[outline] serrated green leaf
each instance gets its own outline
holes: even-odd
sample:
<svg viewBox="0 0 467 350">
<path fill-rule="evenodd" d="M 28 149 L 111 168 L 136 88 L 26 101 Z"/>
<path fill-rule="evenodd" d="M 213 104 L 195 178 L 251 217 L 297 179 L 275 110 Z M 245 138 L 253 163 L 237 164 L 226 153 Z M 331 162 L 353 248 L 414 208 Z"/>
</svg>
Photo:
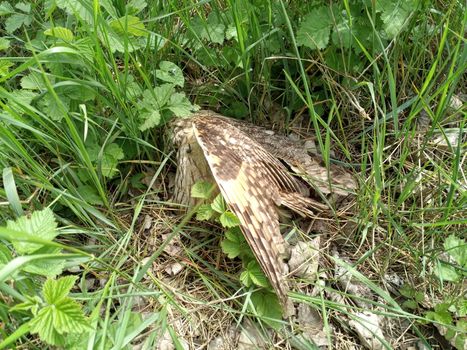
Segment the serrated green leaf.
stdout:
<svg viewBox="0 0 467 350">
<path fill-rule="evenodd" d="M 159 110 L 154 109 L 154 110 L 146 112 L 144 112 L 140 114 L 140 118 L 145 121 L 139 126 L 140 131 L 144 131 L 157 126 L 160 124 L 161 120 L 161 115 L 159 111 Z"/>
<path fill-rule="evenodd" d="M 119 160 L 123 159 L 124 155 L 123 151 L 119 145 L 115 143 L 111 143 L 105 147 L 102 153 L 100 161 L 100 168 L 103 176 L 109 178 L 113 178 L 118 172 L 117 165 L 118 167 Z M 101 151 L 101 147 L 95 143 L 91 143 L 87 145 L 89 157 L 91 161 L 99 163 L 99 156 Z"/>
<path fill-rule="evenodd" d="M 174 93 L 170 96 L 170 100 L 168 106 L 169 110 L 173 112 L 175 116 L 180 117 L 187 117 L 191 115 L 195 111 L 199 110 L 199 106 L 192 104 L 188 99 L 184 93 L 180 93 L 176 92 L 178 93 Z"/>
<path fill-rule="evenodd" d="M 192 186 L 191 191 L 191 197 L 195 198 L 208 199 L 211 197 L 214 186 L 212 183 L 204 181 L 198 181 Z"/>
<path fill-rule="evenodd" d="M 451 324 L 452 322 L 452 317 L 450 313 L 448 311 L 444 311 L 440 310 L 441 311 L 430 311 L 426 313 L 426 318 L 442 323 L 447 324 Z"/>
<path fill-rule="evenodd" d="M 114 158 L 110 156 L 104 156 L 101 162 L 101 167 L 102 175 L 107 178 L 111 178 L 115 177 L 118 173 L 118 161 Z"/>
<path fill-rule="evenodd" d="M 282 308 L 276 295 L 266 290 L 259 290 L 252 293 L 251 298 L 251 303 L 253 304 L 257 314 L 261 319 L 272 327 L 277 330 L 281 327 L 282 323 Z"/>
<path fill-rule="evenodd" d="M 20 2 L 15 5 L 15 8 L 20 10 L 21 11 L 26 13 L 30 13 L 31 9 L 31 4 L 29 3 Z"/>
<path fill-rule="evenodd" d="M 28 14 L 16 13 L 11 16 L 5 21 L 5 29 L 8 33 L 12 33 L 16 31 L 18 29 L 23 26 L 29 26 L 32 21 L 32 16 Z"/>
<path fill-rule="evenodd" d="M 10 70 L 10 67 L 14 66 L 12 65 L 14 64 L 10 61 L 6 60 L 1 60 L 0 63 L 0 76 L 4 76 L 8 74 Z"/>
<path fill-rule="evenodd" d="M 177 86 L 184 87 L 184 78 L 182 70 L 175 64 L 171 62 L 167 61 L 162 61 L 159 65 L 160 69 L 156 70 L 156 77 L 161 80 L 170 83 L 172 83 Z"/>
<path fill-rule="evenodd" d="M 84 101 L 89 101 L 94 100 L 97 94 L 95 90 L 92 88 L 88 86 L 80 84 L 75 84 L 71 85 L 68 85 L 63 87 L 59 90 L 61 95 L 63 95 L 70 98 L 71 99 L 76 100 L 82 103 Z"/>
<path fill-rule="evenodd" d="M 444 248 L 447 253 L 463 268 L 467 268 L 467 246 L 464 240 L 458 238 L 454 235 L 449 235 L 446 239 L 444 243 Z"/>
<path fill-rule="evenodd" d="M 153 91 L 147 90 L 143 91 L 143 99 L 139 102 L 140 109 L 146 109 L 149 111 L 155 109 L 159 111 L 169 102 L 170 98 L 175 92 L 175 88 L 173 84 L 165 83 L 167 84 L 162 84 L 154 88 Z"/>
<path fill-rule="evenodd" d="M 67 42 L 69 42 L 73 41 L 74 37 L 72 31 L 67 28 L 58 26 L 57 27 L 51 28 L 44 31 L 45 36 L 50 36 L 61 39 Z"/>
<path fill-rule="evenodd" d="M 23 89 L 32 90 L 39 90 L 41 91 L 46 90 L 47 87 L 41 74 L 37 72 L 32 72 L 22 78 L 21 79 L 20 84 Z"/>
<path fill-rule="evenodd" d="M 225 36 L 227 40 L 232 40 L 230 39 L 238 40 L 238 34 L 236 26 L 233 22 L 232 24 L 228 25 L 226 30 L 225 32 Z"/>
<path fill-rule="evenodd" d="M 31 310 L 34 316 L 35 315 L 39 306 L 42 302 L 42 300 L 37 296 L 32 297 L 26 296 L 27 300 L 27 301 L 15 305 L 9 309 L 10 312 L 15 311 L 27 311 Z"/>
<path fill-rule="evenodd" d="M 225 239 L 221 243 L 221 247 L 224 253 L 230 258 L 240 257 L 245 263 L 255 258 L 252 252 L 241 231 L 240 227 L 236 226 L 227 230 L 225 233 Z"/>
<path fill-rule="evenodd" d="M 61 121 L 69 110 L 70 99 L 68 97 L 57 94 L 58 100 L 51 94 L 47 92 L 42 97 L 39 101 L 38 105 L 44 113 L 50 118 L 55 121 Z"/>
<path fill-rule="evenodd" d="M 240 275 L 239 279 L 241 283 L 247 287 L 249 287 L 254 284 L 253 283 L 250 277 L 249 271 L 245 270 Z"/>
<path fill-rule="evenodd" d="M 66 276 L 60 278 L 56 280 L 50 278 L 46 280 L 43 286 L 42 292 L 44 297 L 44 299 L 47 303 L 51 305 L 56 303 L 67 297 L 78 278 L 77 276 Z"/>
<path fill-rule="evenodd" d="M 241 223 L 240 222 L 237 216 L 231 212 L 229 211 L 225 211 L 227 212 L 222 213 L 220 217 L 219 216 L 219 220 L 223 227 L 229 228 L 237 226 Z"/>
<path fill-rule="evenodd" d="M 15 12 L 14 8 L 11 6 L 9 2 L 5 1 L 4 1 L 0 3 L 0 16 L 1 16 L 13 13 Z"/>
<path fill-rule="evenodd" d="M 415 289 L 411 286 L 407 284 L 404 284 L 399 290 L 400 294 L 405 297 L 408 298 L 413 298 L 415 293 Z"/>
<path fill-rule="evenodd" d="M 14 221 L 9 220 L 7 223 L 7 228 L 19 232 L 23 232 L 35 237 L 47 240 L 53 240 L 58 234 L 57 225 L 53 213 L 49 208 L 45 208 L 45 209 L 33 212 L 30 217 L 23 216 Z M 16 241 L 12 241 L 13 244 L 18 253 L 23 254 L 28 254 L 34 252 L 43 246 L 40 244 Z"/>
<path fill-rule="evenodd" d="M 323 49 L 327 47 L 331 31 L 332 18 L 329 13 L 329 6 L 319 6 L 321 7 L 314 8 L 313 11 L 306 16 L 301 23 L 297 32 L 297 44 L 300 45 L 306 46 L 312 49 Z"/>
<path fill-rule="evenodd" d="M 105 46 L 107 46 L 111 51 L 113 53 L 117 51 L 122 53 L 129 52 L 133 52 L 142 48 L 147 45 L 147 39 L 144 37 L 136 37 L 126 38 L 126 35 L 117 33 L 112 27 L 108 27 L 105 31 L 101 28 L 99 29 L 98 34 L 99 38 Z"/>
<path fill-rule="evenodd" d="M 148 35 L 148 33 L 143 22 L 138 17 L 129 15 L 111 21 L 109 25 L 115 30 L 117 34 L 124 34 L 128 33 L 134 36 L 143 36 L 143 37 Z"/>
<path fill-rule="evenodd" d="M 249 277 L 254 284 L 261 287 L 266 287 L 266 288 L 270 287 L 269 281 L 268 280 L 264 273 L 259 264 L 256 260 L 253 260 L 248 263 L 246 270 L 248 272 L 249 276 Z"/>
<path fill-rule="evenodd" d="M 89 325 L 89 321 L 85 317 L 80 305 L 70 298 L 65 298 L 55 304 L 55 308 L 58 312 L 57 313 L 57 317 L 54 318 L 54 327 L 61 333 L 82 333 L 91 329 Z"/>
<path fill-rule="evenodd" d="M 79 334 L 91 329 L 89 325 L 89 321 L 85 318 L 80 305 L 67 296 L 78 278 L 75 276 L 66 276 L 57 280 L 49 279 L 44 283 L 42 293 L 47 306 L 43 307 L 30 322 L 31 332 L 38 333 L 41 339 L 46 342 L 53 345 L 64 345 L 64 333 L 75 334 Z"/>
<path fill-rule="evenodd" d="M 15 90 L 11 92 L 9 97 L 8 100 L 9 103 L 13 104 L 30 106 L 31 103 L 34 98 L 38 96 L 36 92 L 24 90 Z"/>
<path fill-rule="evenodd" d="M 217 44 L 222 44 L 224 40 L 225 36 L 225 26 L 221 19 L 215 11 L 212 11 L 206 20 L 200 18 L 196 18 L 192 20 L 192 28 L 200 38 L 210 41 Z"/>
<path fill-rule="evenodd" d="M 61 9 L 65 11 L 68 14 L 83 20 L 92 26 L 94 18 L 91 9 L 86 8 L 80 1 L 72 0 L 55 0 L 55 4 Z"/>
<path fill-rule="evenodd" d="M 196 213 L 196 220 L 203 221 L 211 219 L 215 213 L 209 204 L 203 204 L 199 206 Z"/>
<path fill-rule="evenodd" d="M 382 1 L 376 1 L 376 10 L 381 12 L 381 18 L 384 24 L 384 29 L 390 39 L 394 38 L 403 28 L 407 20 L 411 13 L 415 10 L 417 6 L 417 2 L 413 0 L 386 0 Z"/>
<path fill-rule="evenodd" d="M 233 259 L 239 256 L 242 252 L 242 245 L 238 242 L 229 239 L 225 239 L 221 241 L 221 247 L 223 252 L 231 259 Z"/>
<path fill-rule="evenodd" d="M 4 50 L 8 49 L 10 45 L 10 41 L 8 39 L 1 37 L 0 38 L 0 51 L 3 50 Z"/>
<path fill-rule="evenodd" d="M 217 213 L 222 214 L 227 210 L 227 207 L 224 199 L 222 195 L 220 194 L 218 194 L 213 201 L 211 205 L 212 209 L 217 212 Z"/>
<path fill-rule="evenodd" d="M 103 205 L 103 202 L 97 191 L 94 186 L 86 185 L 82 185 L 78 186 L 77 191 L 86 203 L 93 205 Z"/>
<path fill-rule="evenodd" d="M 31 320 L 29 324 L 31 328 L 31 333 L 38 333 L 41 340 L 49 344 L 59 346 L 63 345 L 65 341 L 64 337 L 54 329 L 53 324 L 53 319 L 55 314 L 53 306 L 46 306 L 40 310 L 36 316 Z"/>
<path fill-rule="evenodd" d="M 121 160 L 124 159 L 125 156 L 123 150 L 119 145 L 115 143 L 110 143 L 105 149 L 105 155 L 109 156 L 117 160 Z"/>
<path fill-rule="evenodd" d="M 61 274 L 63 272 L 65 265 L 65 260 L 49 259 L 37 259 L 30 262 L 22 267 L 22 271 L 47 277 L 54 277 Z M 59 255 L 61 250 L 58 248 L 45 246 L 35 251 L 34 254 L 55 254 Z"/>
<path fill-rule="evenodd" d="M 38 333 L 41 339 L 53 345 L 63 345 L 64 341 L 63 334 L 66 333 L 78 334 L 90 330 L 89 321 L 85 318 L 80 306 L 70 298 L 65 298 L 55 303 L 47 306 L 41 309 L 37 315 L 30 323 L 32 333 Z"/>
</svg>

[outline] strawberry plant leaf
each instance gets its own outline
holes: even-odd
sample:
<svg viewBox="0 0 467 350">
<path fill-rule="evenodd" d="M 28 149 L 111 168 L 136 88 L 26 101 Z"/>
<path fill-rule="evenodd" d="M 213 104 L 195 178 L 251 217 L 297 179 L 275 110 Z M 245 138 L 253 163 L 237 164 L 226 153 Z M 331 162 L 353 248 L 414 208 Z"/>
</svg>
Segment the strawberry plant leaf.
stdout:
<svg viewBox="0 0 467 350">
<path fill-rule="evenodd" d="M 263 289 L 254 292 L 251 296 L 251 302 L 254 306 L 257 315 L 266 323 L 275 329 L 279 329 L 282 324 L 282 308 L 280 304 L 276 295 L 267 290 Z"/>
<path fill-rule="evenodd" d="M 210 198 L 212 193 L 213 187 L 214 186 L 212 183 L 205 181 L 198 181 L 192 186 L 191 191 L 191 197 L 195 198 L 208 199 Z"/>
<path fill-rule="evenodd" d="M 205 221 L 211 219 L 215 213 L 209 204 L 203 204 L 199 206 L 197 211 L 196 214 L 196 220 L 203 221 Z"/>
<path fill-rule="evenodd" d="M 11 16 L 5 21 L 5 29 L 7 32 L 11 34 L 21 27 L 24 26 L 28 26 L 31 24 L 32 20 L 32 16 L 28 14 L 20 13 L 16 13 Z"/>
<path fill-rule="evenodd" d="M 58 234 L 57 225 L 52 210 L 46 207 L 45 209 L 33 212 L 30 217 L 22 216 L 15 221 L 7 220 L 7 228 L 19 232 L 26 233 L 32 236 L 47 240 L 53 240 Z M 23 254 L 32 253 L 43 246 L 40 244 L 21 241 L 12 241 L 13 245 L 18 253 Z"/>
<path fill-rule="evenodd" d="M 231 212 L 230 211 L 226 211 L 219 216 L 220 223 L 221 223 L 223 227 L 229 228 L 237 226 L 241 223 L 240 222 L 237 216 Z"/>
<path fill-rule="evenodd" d="M 248 263 L 246 270 L 249 275 L 249 277 L 254 284 L 261 287 L 270 288 L 270 285 L 268 280 L 264 273 L 259 264 L 256 260 L 253 260 Z"/>
<path fill-rule="evenodd" d="M 15 12 L 14 8 L 6 1 L 4 1 L 0 3 L 0 16 L 11 14 Z"/>
<path fill-rule="evenodd" d="M 58 26 L 57 27 L 51 28 L 44 31 L 44 35 L 50 36 L 61 39 L 67 42 L 69 42 L 73 41 L 74 37 L 72 31 L 67 28 Z"/>
<path fill-rule="evenodd" d="M 212 209 L 217 212 L 217 213 L 222 214 L 227 210 L 227 207 L 224 199 L 222 195 L 220 194 L 218 194 L 213 201 L 211 205 Z"/>
<path fill-rule="evenodd" d="M 144 131 L 157 126 L 160 124 L 161 120 L 161 115 L 159 111 L 157 110 L 151 110 L 153 111 L 149 111 L 142 113 L 141 113 L 140 117 L 145 121 L 139 126 L 140 131 Z"/>
</svg>

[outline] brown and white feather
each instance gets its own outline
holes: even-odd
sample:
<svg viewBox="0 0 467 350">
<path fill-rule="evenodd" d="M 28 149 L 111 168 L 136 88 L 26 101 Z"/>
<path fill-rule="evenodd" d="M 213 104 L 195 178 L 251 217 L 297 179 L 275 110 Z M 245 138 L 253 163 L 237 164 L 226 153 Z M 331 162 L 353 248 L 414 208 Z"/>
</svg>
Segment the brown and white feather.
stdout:
<svg viewBox="0 0 467 350">
<path fill-rule="evenodd" d="M 332 167 L 330 172 L 317 160 L 307 154 L 303 147 L 285 137 L 263 128 L 227 118 L 210 111 L 200 111 L 189 119 L 180 119 L 174 122 L 174 142 L 178 148 L 178 165 L 174 201 L 192 206 L 194 202 L 190 195 L 192 185 L 197 181 L 214 179 L 230 208 L 240 220 L 240 226 L 247 241 L 283 305 L 287 303 L 288 284 L 285 278 L 287 267 L 283 260 L 287 250 L 287 245 L 280 232 L 277 206 L 284 205 L 304 216 L 313 216 L 313 210 L 325 211 L 327 206 L 310 198 L 308 189 L 298 178 L 293 176 L 282 162 L 285 163 L 301 177 L 311 181 L 314 188 L 325 194 L 334 193 L 344 195 L 357 187 L 353 177 L 338 167 Z"/>
</svg>

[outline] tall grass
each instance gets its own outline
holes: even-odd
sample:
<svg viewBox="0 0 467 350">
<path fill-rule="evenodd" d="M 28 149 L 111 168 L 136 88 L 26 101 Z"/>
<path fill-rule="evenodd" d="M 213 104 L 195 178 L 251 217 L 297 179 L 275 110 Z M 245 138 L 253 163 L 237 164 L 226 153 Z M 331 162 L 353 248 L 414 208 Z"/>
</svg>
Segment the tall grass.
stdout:
<svg viewBox="0 0 467 350">
<path fill-rule="evenodd" d="M 223 257 L 218 244 L 220 238 L 213 227 L 200 227 L 187 216 L 176 223 L 169 214 L 167 183 L 173 168 L 173 154 L 163 127 L 141 132 L 138 105 L 142 99 L 134 91 L 151 89 L 158 84 L 156 71 L 161 61 L 171 61 L 182 67 L 186 79 L 185 92 L 195 104 L 260 123 L 276 123 L 286 132 L 295 127 L 294 122 L 300 115 L 316 140 L 326 165 L 336 161 L 354 172 L 361 185 L 354 202 L 357 209 L 349 220 L 356 225 L 344 247 L 356 263 L 352 265 L 330 256 L 334 263 L 344 266 L 356 280 L 370 288 L 381 301 L 374 302 L 385 316 L 407 319 L 414 324 L 413 333 L 423 338 L 420 326 L 427 319 L 421 310 L 407 310 L 383 287 L 385 274 L 396 272 L 418 287 L 435 304 L 460 295 L 459 287 L 449 287 L 443 296 L 443 282 L 435 279 L 431 266 L 437 262 L 447 236 L 465 234 L 466 214 L 465 149 L 465 111 L 451 107 L 466 85 L 465 75 L 467 56 L 464 34 L 467 17 L 464 6 L 458 2 L 425 4 L 407 24 L 407 29 L 390 42 L 381 37 L 374 9 L 366 8 L 366 15 L 372 25 L 373 47 L 360 46 L 359 64 L 364 68 L 354 72 L 350 66 L 351 49 L 337 54 L 345 68 L 340 71 L 328 67 L 322 53 L 298 45 L 295 33 L 302 17 L 313 9 L 307 4 L 265 1 L 261 4 L 239 1 L 154 1 L 137 14 L 151 40 L 134 50 L 135 38 L 128 34 L 129 23 L 124 21 L 127 31 L 121 34 L 118 52 L 103 3 L 79 0 L 69 12 L 58 9 L 49 17 L 43 17 L 48 5 L 44 2 L 31 3 L 33 23 L 12 33 L 0 32 L 12 42 L 0 61 L 13 63 L 11 69 L 0 76 L 0 167 L 4 170 L 0 190 L 0 217 L 4 221 L 50 206 L 63 227 L 60 242 L 80 253 L 93 254 L 79 267 L 80 287 L 72 296 L 82 302 L 94 329 L 83 347 L 121 349 L 142 337 L 146 348 L 154 348 L 166 332 L 179 349 L 185 340 L 179 338 L 172 320 L 185 318 L 196 323 L 192 310 L 228 315 L 239 324 L 244 317 L 254 316 L 235 292 L 240 288 L 235 267 Z M 156 267 L 164 246 L 151 251 L 142 242 L 141 217 L 157 212 L 158 222 L 169 235 L 163 246 L 181 235 L 185 271 L 171 284 Z M 8 314 L 8 309 L 27 295 L 38 294 L 40 279 L 27 275 L 24 281 L 13 286 L 1 283 L 0 318 L 5 326 L 2 337 L 14 334 L 18 347 L 41 348 L 36 339 L 18 331 L 22 314 Z M 355 296 L 337 291 L 330 284 L 315 298 L 296 292 L 293 297 L 320 311 L 328 324 L 361 307 L 327 299 L 326 292 L 339 293 L 352 300 Z M 106 176 L 106 148 L 115 143 L 121 147 L 126 155 L 118 164 L 116 177 Z M 70 42 L 44 37 L 43 30 L 55 26 L 68 27 L 76 38 Z M 236 40 L 224 38 L 220 44 L 214 37 L 213 22 L 236 33 Z M 22 79 L 34 72 L 40 85 L 32 98 Z M 141 321 L 134 309 L 143 300 L 149 313 Z M 180 285 L 203 288 L 208 295 L 189 294 Z M 118 18 L 129 10 L 122 1 L 113 5 Z M 139 192 L 136 185 L 141 178 L 148 178 L 152 185 Z M 449 143 L 449 129 L 458 130 L 457 143 Z M 98 288 L 86 286 L 87 280 L 102 284 Z M 89 141 L 93 139 L 100 149 L 91 149 Z M 39 101 L 48 97 L 48 110 Z M 442 145 L 433 141 L 438 137 L 445 141 Z M 430 121 L 423 126 L 421 114 Z M 146 335 L 148 327 L 157 331 Z M 272 113 L 277 106 L 282 113 Z M 239 294 L 251 293 L 243 288 Z M 204 307 L 205 299 L 213 302 Z"/>
</svg>

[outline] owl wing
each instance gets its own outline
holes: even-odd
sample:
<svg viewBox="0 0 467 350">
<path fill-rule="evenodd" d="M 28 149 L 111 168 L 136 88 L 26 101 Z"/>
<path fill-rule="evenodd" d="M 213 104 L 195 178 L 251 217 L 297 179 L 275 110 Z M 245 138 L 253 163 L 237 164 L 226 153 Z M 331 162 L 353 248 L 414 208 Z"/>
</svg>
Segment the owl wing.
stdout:
<svg viewBox="0 0 467 350">
<path fill-rule="evenodd" d="M 354 192 L 357 188 L 357 183 L 354 177 L 342 167 L 332 164 L 327 168 L 323 163 L 322 157 L 318 156 L 312 156 L 308 154 L 302 143 L 294 141 L 283 135 L 262 127 L 236 120 L 230 119 L 229 122 L 262 146 L 271 155 L 280 159 L 287 163 L 298 175 L 303 177 L 313 188 L 324 194 L 333 193 L 342 196 L 346 196 Z"/>
<path fill-rule="evenodd" d="M 240 220 L 240 226 L 259 263 L 269 279 L 283 305 L 286 305 L 288 286 L 284 277 L 287 272 L 286 266 L 282 261 L 286 251 L 286 244 L 279 230 L 279 220 L 276 205 L 280 204 L 280 190 L 297 191 L 298 186 L 295 180 L 281 163 L 267 152 L 257 143 L 226 121 L 222 119 L 206 115 L 193 118 L 193 126 L 196 138 L 204 153 L 210 168 L 223 196 L 231 209 Z"/>
</svg>

